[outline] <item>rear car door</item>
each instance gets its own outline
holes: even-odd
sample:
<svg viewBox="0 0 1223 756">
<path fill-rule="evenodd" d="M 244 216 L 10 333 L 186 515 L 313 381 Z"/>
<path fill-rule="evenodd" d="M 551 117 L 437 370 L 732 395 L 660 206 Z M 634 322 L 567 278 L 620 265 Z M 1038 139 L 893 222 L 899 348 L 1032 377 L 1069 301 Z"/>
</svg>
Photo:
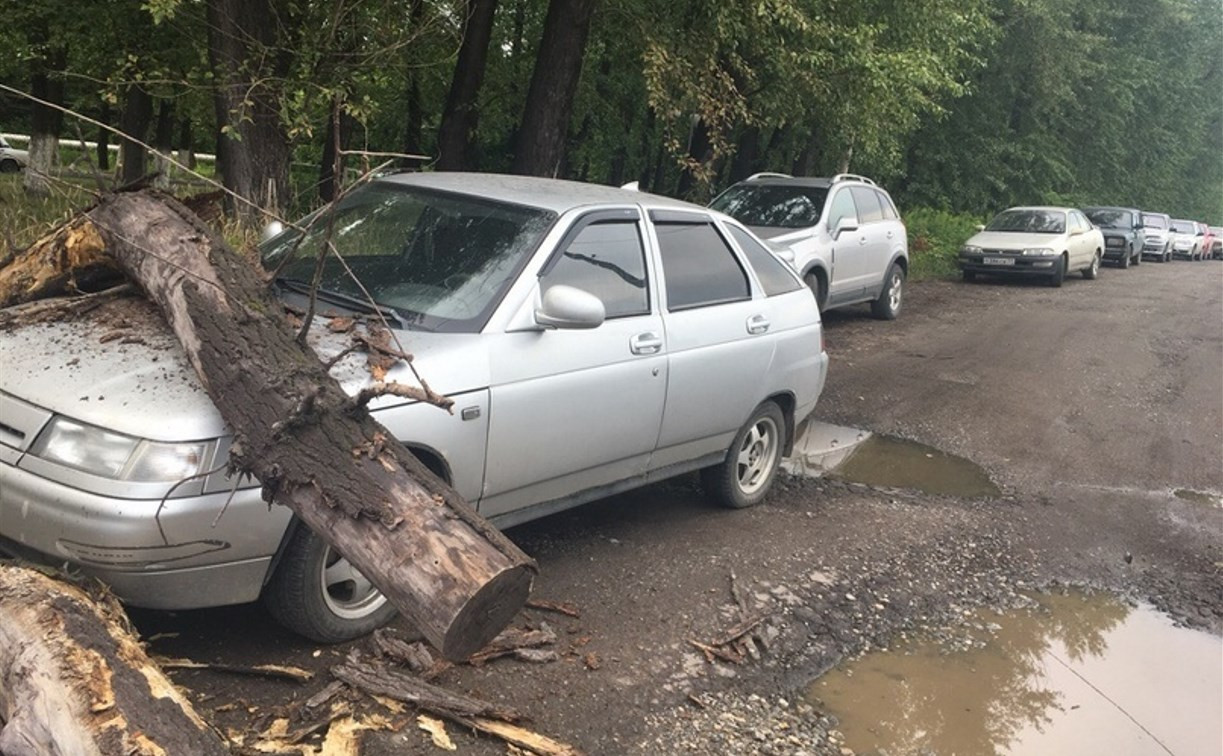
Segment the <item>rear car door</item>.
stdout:
<svg viewBox="0 0 1223 756">
<path fill-rule="evenodd" d="M 860 227 L 859 231 L 866 239 L 865 245 L 860 250 L 863 255 L 863 287 L 866 293 L 876 296 L 882 285 L 890 255 L 890 241 L 888 237 L 888 225 L 885 221 L 884 212 L 878 193 L 870 186 L 853 186 L 850 190 L 857 208 Z"/>
<path fill-rule="evenodd" d="M 769 331 L 773 327 L 765 298 L 754 294 L 745 266 L 709 215 L 685 211 L 655 210 L 649 212 L 661 264 L 669 377 L 658 447 L 648 465 L 654 471 L 708 457 L 711 464 L 720 460 L 741 425 L 762 398 L 762 381 L 771 362 L 775 342 Z"/>
<path fill-rule="evenodd" d="M 587 330 L 534 330 L 490 335 L 491 410 L 482 515 L 492 516 L 594 490 L 643 474 L 659 433 L 667 382 L 663 323 L 651 283 L 653 276 L 645 254 L 641 213 L 635 209 L 591 211 L 574 222 L 539 273 L 540 294 L 557 285 L 572 286 L 596 295 L 603 301 L 607 317 L 599 327 Z"/>
</svg>

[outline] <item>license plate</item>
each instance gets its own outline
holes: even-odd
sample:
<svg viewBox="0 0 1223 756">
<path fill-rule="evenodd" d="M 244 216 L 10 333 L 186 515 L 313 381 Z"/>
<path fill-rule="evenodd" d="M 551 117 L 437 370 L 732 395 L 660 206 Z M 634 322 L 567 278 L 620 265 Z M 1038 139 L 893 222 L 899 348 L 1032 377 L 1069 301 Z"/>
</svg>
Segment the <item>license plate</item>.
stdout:
<svg viewBox="0 0 1223 756">
<path fill-rule="evenodd" d="M 982 259 L 982 262 L 987 265 L 1001 265 L 1005 266 L 1010 265 L 1014 265 L 1014 261 L 1012 258 L 998 257 L 987 257 Z"/>
</svg>

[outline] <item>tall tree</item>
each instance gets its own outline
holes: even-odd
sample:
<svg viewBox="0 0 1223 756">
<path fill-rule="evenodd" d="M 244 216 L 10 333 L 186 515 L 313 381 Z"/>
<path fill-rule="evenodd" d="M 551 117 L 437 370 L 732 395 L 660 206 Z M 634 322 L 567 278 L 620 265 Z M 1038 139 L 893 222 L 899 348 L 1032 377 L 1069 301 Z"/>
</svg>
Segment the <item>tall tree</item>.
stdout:
<svg viewBox="0 0 1223 756">
<path fill-rule="evenodd" d="M 218 128 L 217 147 L 217 164 L 226 188 L 258 206 L 278 213 L 283 211 L 289 199 L 289 141 L 280 116 L 280 95 L 274 82 L 281 81 L 288 63 L 277 36 L 280 29 L 291 26 L 291 19 L 284 17 L 278 0 L 207 0 L 208 52 L 215 82 L 214 104 Z M 240 204 L 234 208 L 240 217 L 252 223 L 260 222 L 259 213 L 248 205 Z"/>
<path fill-rule="evenodd" d="M 45 196 L 50 193 L 49 174 L 58 160 L 58 141 L 63 121 L 63 113 L 53 106 L 64 104 L 64 68 L 68 52 L 63 43 L 52 39 L 49 21 L 45 16 L 35 17 L 29 32 L 31 51 L 28 63 L 31 95 L 48 104 L 34 102 L 32 110 L 29 161 L 23 180 L 25 191 L 36 196 Z"/>
<path fill-rule="evenodd" d="M 147 173 L 147 149 L 142 145 L 147 142 L 147 137 L 153 113 L 153 98 L 140 83 L 131 83 L 125 89 L 123 106 L 120 118 L 120 131 L 129 138 L 122 138 L 120 142 L 121 183 L 130 184 L 142 178 Z"/>
<path fill-rule="evenodd" d="M 584 54 L 596 0 L 551 0 L 545 22 L 544 31 L 527 96 L 522 123 L 518 136 L 512 169 L 515 173 L 556 177 L 564 154 L 565 140 L 582 66 Z"/>
<path fill-rule="evenodd" d="M 436 167 L 440 170 L 471 170 L 476 168 L 475 137 L 479 119 L 478 98 L 484 77 L 497 0 L 468 0 L 462 40 L 449 93 L 447 97 L 438 134 L 438 159 Z"/>
</svg>

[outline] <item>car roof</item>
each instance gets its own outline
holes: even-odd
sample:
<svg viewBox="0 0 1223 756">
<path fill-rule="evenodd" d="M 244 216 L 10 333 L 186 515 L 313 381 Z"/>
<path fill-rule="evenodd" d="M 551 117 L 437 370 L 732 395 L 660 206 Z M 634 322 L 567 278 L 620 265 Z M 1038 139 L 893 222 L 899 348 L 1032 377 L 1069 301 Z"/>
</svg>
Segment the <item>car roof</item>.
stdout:
<svg viewBox="0 0 1223 756">
<path fill-rule="evenodd" d="M 1120 210 L 1130 212 L 1142 212 L 1136 208 L 1119 206 L 1088 206 L 1083 208 L 1082 207 L 1083 212 L 1087 212 L 1099 210 Z"/>
<path fill-rule="evenodd" d="M 625 204 L 642 205 L 648 208 L 661 208 L 697 211 L 707 215 L 712 211 L 694 204 L 652 194 L 602 185 L 545 178 L 487 173 L 445 172 L 414 172 L 389 175 L 378 179 L 383 182 L 472 195 L 519 205 L 526 205 L 561 213 L 573 209 L 592 205 Z"/>
<path fill-rule="evenodd" d="M 820 188 L 828 188 L 834 183 L 830 178 L 808 177 L 795 177 L 775 175 L 752 176 L 736 185 L 769 185 L 802 186 Z"/>
<path fill-rule="evenodd" d="M 1077 210 L 1077 208 L 1057 206 L 1014 206 L 1000 212 L 1017 211 L 1051 211 L 1068 212 Z"/>
</svg>

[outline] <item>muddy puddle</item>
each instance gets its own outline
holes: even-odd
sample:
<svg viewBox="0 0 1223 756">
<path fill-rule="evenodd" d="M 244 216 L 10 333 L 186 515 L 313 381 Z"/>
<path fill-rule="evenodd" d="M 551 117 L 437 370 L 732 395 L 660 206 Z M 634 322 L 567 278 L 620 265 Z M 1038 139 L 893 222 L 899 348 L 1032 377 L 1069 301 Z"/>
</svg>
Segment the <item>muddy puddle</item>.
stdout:
<svg viewBox="0 0 1223 756">
<path fill-rule="evenodd" d="M 830 476 L 838 479 L 878 486 L 914 489 L 928 493 L 966 497 L 989 497 L 999 495 L 999 490 L 982 468 L 968 460 L 919 443 L 883 436 L 874 435 L 860 443 L 843 463 L 837 466 Z"/>
<path fill-rule="evenodd" d="M 1208 505 L 1217 508 L 1223 508 L 1223 497 L 1218 496 L 1189 489 L 1176 489 L 1173 493 L 1178 498 L 1196 503 Z"/>
<path fill-rule="evenodd" d="M 870 654 L 826 674 L 808 689 L 813 704 L 838 717 L 849 748 L 858 754 L 962 754 L 1095 754 L 1217 756 L 1223 752 L 1223 640 L 1208 633 L 1176 627 L 1166 616 L 1147 606 L 1132 607 L 1106 595 L 1037 596 L 1038 608 L 1011 614 L 982 613 L 956 641 L 926 642 Z"/>
</svg>

